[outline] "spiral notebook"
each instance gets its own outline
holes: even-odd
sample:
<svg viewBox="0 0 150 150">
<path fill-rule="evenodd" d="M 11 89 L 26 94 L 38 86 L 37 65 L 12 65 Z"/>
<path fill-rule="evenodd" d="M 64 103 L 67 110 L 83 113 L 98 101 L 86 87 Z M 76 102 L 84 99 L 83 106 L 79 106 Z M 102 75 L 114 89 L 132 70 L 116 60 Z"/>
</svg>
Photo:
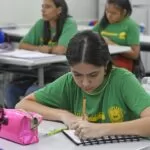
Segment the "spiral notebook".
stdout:
<svg viewBox="0 0 150 150">
<path fill-rule="evenodd" d="M 113 143 L 128 142 L 139 141 L 144 138 L 141 138 L 143 137 L 132 135 L 128 135 L 112 136 L 106 136 L 99 138 L 92 139 L 88 140 L 82 140 L 77 137 L 74 133 L 74 130 L 64 130 L 63 133 L 73 142 L 77 145 L 81 145 L 81 144 L 85 146 L 88 145 L 103 144 L 109 143 Z"/>
</svg>

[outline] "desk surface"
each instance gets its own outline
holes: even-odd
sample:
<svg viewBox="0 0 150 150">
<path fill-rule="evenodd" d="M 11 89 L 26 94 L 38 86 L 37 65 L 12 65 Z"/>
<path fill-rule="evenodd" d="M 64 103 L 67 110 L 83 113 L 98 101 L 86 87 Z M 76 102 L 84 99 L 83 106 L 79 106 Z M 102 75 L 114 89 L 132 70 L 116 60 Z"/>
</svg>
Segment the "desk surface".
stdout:
<svg viewBox="0 0 150 150">
<path fill-rule="evenodd" d="M 54 128 L 58 128 L 63 127 L 65 126 L 63 124 L 49 121 L 43 121 L 39 127 L 39 143 L 34 144 L 25 146 L 20 145 L 6 140 L 0 139 L 0 148 L 2 148 L 5 150 L 34 150 L 32 149 L 39 150 L 59 150 L 63 149 L 68 150 L 111 150 L 138 150 L 141 148 L 148 146 L 150 146 L 150 141 L 144 140 L 145 141 L 135 142 L 120 143 L 106 144 L 97 145 L 87 146 L 78 146 L 76 145 L 72 142 L 62 133 L 57 134 L 52 136 L 45 136 L 44 134 L 45 130 L 46 132 Z"/>
<path fill-rule="evenodd" d="M 66 60 L 66 56 L 62 55 L 51 56 L 43 58 L 29 59 L 17 58 L 9 56 L 4 56 L 0 54 L 0 63 L 3 64 L 9 64 L 21 66 L 31 67 L 35 67 L 40 65 L 42 65 L 40 66 L 49 64 L 53 63 L 64 62 L 68 61 Z"/>
<path fill-rule="evenodd" d="M 1 52 L 0 54 L 0 63 L 3 64 L 9 64 L 21 66 L 31 67 L 35 67 L 40 65 L 44 65 L 53 63 L 62 62 L 66 62 L 67 60 L 66 61 L 66 56 L 62 55 L 59 55 L 42 58 L 30 59 L 17 58 L 9 56 L 3 56 Z M 110 45 L 109 48 L 110 54 L 114 54 L 130 51 L 130 47 L 124 46 L 116 46 Z M 9 53 L 8 51 L 7 53 Z M 29 52 L 30 54 L 30 51 Z"/>
<path fill-rule="evenodd" d="M 146 35 L 140 35 L 140 42 L 144 44 L 145 43 L 146 44 L 150 44 L 150 36 Z"/>
<path fill-rule="evenodd" d="M 3 29 L 3 31 L 9 35 L 13 36 L 24 37 L 28 32 L 30 28 L 28 27 L 24 27 L 26 28 L 22 28 L 10 29 Z"/>
</svg>

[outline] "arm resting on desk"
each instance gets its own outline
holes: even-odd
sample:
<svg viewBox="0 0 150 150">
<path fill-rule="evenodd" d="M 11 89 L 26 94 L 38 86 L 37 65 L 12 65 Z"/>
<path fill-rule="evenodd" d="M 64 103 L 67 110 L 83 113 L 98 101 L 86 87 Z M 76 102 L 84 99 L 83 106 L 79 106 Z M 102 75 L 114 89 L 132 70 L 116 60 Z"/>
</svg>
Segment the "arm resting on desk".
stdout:
<svg viewBox="0 0 150 150">
<path fill-rule="evenodd" d="M 85 139 L 90 138 L 97 138 L 102 136 L 115 135 L 136 135 L 145 137 L 149 137 L 150 136 L 150 132 L 149 128 L 150 124 L 150 107 L 148 108 L 146 108 L 141 114 L 141 118 L 135 120 L 122 122 L 114 123 L 91 123 L 83 120 L 75 122 L 72 124 L 71 129 L 77 130 L 75 132 L 75 134 L 81 138 Z"/>
<path fill-rule="evenodd" d="M 16 108 L 23 109 L 28 110 L 26 111 L 31 111 L 36 112 L 42 115 L 45 120 L 60 121 L 62 122 L 69 127 L 71 126 L 72 122 L 74 122 L 81 119 L 81 117 L 78 117 L 71 113 L 65 110 L 52 108 L 45 106 L 37 102 L 36 101 L 34 94 L 31 94 L 27 96 L 19 102 L 16 106 Z"/>
<path fill-rule="evenodd" d="M 45 53 L 61 54 L 65 54 L 66 50 L 67 49 L 63 46 L 58 46 L 50 47 L 46 45 L 40 46 L 30 44 L 26 43 L 20 43 L 19 48 L 20 49 L 24 49 L 34 51 L 39 51 Z"/>
<path fill-rule="evenodd" d="M 32 111 L 36 112 L 40 114 L 47 120 L 60 121 L 66 124 L 69 128 L 77 130 L 76 131 L 76 133 L 79 137 L 84 138 L 90 138 L 99 137 L 107 135 L 135 135 L 146 136 L 150 136 L 150 132 L 149 128 L 150 124 L 150 107 L 147 108 L 142 111 L 140 116 L 141 118 L 135 120 L 122 122 L 114 123 L 92 123 L 85 120 L 83 120 L 79 117 L 77 117 L 69 112 L 65 110 L 53 108 L 48 107 L 41 104 L 37 102 L 35 97 L 34 94 L 30 94 L 20 101 L 16 106 L 16 108 L 28 110 L 26 111 Z"/>
</svg>

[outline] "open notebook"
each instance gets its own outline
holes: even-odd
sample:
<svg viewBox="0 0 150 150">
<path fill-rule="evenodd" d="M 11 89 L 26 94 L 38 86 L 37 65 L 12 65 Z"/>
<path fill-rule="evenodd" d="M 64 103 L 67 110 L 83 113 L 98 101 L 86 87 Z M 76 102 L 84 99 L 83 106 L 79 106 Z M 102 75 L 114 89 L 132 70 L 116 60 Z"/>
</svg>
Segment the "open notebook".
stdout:
<svg viewBox="0 0 150 150">
<path fill-rule="evenodd" d="M 82 145 L 81 144 L 85 146 L 88 145 L 103 144 L 110 143 L 114 143 L 127 142 L 140 141 L 142 139 L 144 138 L 137 136 L 133 135 L 129 135 L 113 136 L 105 136 L 100 138 L 87 140 L 82 140 L 77 137 L 74 133 L 76 131 L 72 130 L 64 130 L 63 133 L 73 142 L 78 145 Z"/>
<path fill-rule="evenodd" d="M 16 58 L 29 59 L 33 59 L 46 58 L 47 57 L 48 58 L 54 56 L 56 56 L 56 54 L 51 54 L 43 53 L 36 51 L 31 51 L 20 49 L 16 49 L 13 51 L 9 51 L 1 53 L 0 55 L 10 57 Z"/>
</svg>

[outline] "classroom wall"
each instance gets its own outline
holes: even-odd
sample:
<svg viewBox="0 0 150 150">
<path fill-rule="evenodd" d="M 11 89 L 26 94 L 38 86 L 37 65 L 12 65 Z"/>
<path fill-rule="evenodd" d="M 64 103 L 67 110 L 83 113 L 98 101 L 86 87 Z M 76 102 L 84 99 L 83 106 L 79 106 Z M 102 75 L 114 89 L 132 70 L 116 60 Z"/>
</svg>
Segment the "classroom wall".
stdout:
<svg viewBox="0 0 150 150">
<path fill-rule="evenodd" d="M 70 11 L 69 11 L 71 15 L 73 15 L 78 22 L 85 22 L 95 19 L 99 18 L 98 17 L 98 0 L 67 0 L 67 1 L 69 8 Z"/>
<path fill-rule="evenodd" d="M 37 19 L 41 17 L 41 6 L 42 0 L 0 0 L 0 24 L 9 24 L 13 23 L 22 24 L 33 24 Z M 97 3 L 98 0 L 66 0 L 69 6 L 70 14 L 76 18 L 74 19 L 80 20 L 78 21 L 85 20 L 83 21 L 97 18 L 97 12 L 98 10 L 96 9 Z"/>
<path fill-rule="evenodd" d="M 41 4 L 41 0 L 0 0 L 0 23 L 3 24 L 12 23 L 23 24 L 27 24 L 34 23 L 41 15 L 40 16 Z"/>
</svg>

